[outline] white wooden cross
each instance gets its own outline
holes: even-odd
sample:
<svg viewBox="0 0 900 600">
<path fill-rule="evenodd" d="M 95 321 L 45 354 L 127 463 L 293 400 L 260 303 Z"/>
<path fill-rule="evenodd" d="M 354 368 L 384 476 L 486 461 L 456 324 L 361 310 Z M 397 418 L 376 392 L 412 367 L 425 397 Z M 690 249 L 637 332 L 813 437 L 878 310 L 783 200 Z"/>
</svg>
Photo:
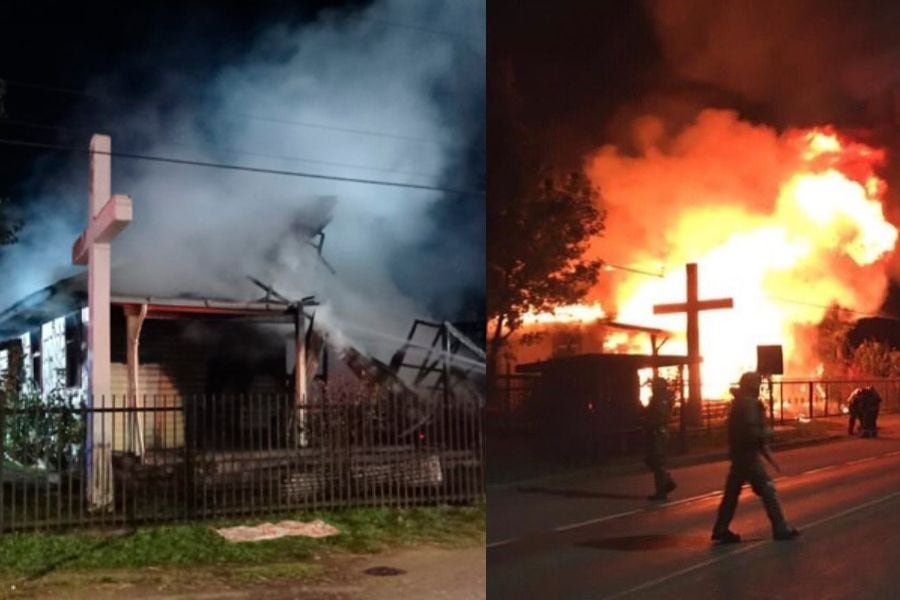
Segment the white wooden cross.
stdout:
<svg viewBox="0 0 900 600">
<path fill-rule="evenodd" d="M 111 195 L 111 140 L 109 136 L 94 134 L 90 143 L 89 200 L 88 226 L 74 244 L 72 254 L 73 264 L 88 265 L 88 296 L 89 316 L 88 327 L 89 401 L 94 409 L 111 407 L 110 326 L 111 279 L 110 266 L 110 242 L 132 219 L 132 199 L 124 195 Z M 113 434 L 111 413 L 90 418 L 89 433 L 90 437 L 88 450 L 91 454 L 88 493 L 91 504 L 96 507 L 108 506 L 112 500 L 111 458 Z"/>
<path fill-rule="evenodd" d="M 688 402 L 682 414 L 686 415 L 688 425 L 702 425 L 702 389 L 700 364 L 702 360 L 700 352 L 699 315 L 701 311 L 715 309 L 728 309 L 733 308 L 733 298 L 727 298 L 700 300 L 697 267 L 697 263 L 687 263 L 686 268 L 687 296 L 686 302 L 653 305 L 654 314 L 687 313 L 687 354 L 689 361 L 689 387 Z"/>
</svg>

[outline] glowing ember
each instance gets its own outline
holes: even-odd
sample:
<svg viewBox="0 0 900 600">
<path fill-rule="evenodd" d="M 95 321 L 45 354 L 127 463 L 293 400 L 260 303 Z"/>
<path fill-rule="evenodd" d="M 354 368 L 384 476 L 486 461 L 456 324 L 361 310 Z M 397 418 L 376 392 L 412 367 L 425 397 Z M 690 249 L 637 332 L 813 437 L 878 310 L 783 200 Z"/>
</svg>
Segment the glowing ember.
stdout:
<svg viewBox="0 0 900 600">
<path fill-rule="evenodd" d="M 636 353 L 647 352 L 646 341 L 642 346 L 633 334 L 622 331 L 610 331 L 605 337 L 603 341 L 603 351 L 607 353 L 618 354 Z"/>
<path fill-rule="evenodd" d="M 523 316 L 523 324 L 528 325 L 556 323 L 590 323 L 606 317 L 604 310 L 598 302 L 592 304 L 560 306 L 555 308 L 554 312 L 528 313 Z"/>
<path fill-rule="evenodd" d="M 638 374 L 641 385 L 639 389 L 639 398 L 640 402 L 644 407 L 648 406 L 652 393 L 652 389 L 650 383 L 652 380 L 653 372 L 652 368 L 646 368 L 644 369 L 639 369 Z"/>
</svg>

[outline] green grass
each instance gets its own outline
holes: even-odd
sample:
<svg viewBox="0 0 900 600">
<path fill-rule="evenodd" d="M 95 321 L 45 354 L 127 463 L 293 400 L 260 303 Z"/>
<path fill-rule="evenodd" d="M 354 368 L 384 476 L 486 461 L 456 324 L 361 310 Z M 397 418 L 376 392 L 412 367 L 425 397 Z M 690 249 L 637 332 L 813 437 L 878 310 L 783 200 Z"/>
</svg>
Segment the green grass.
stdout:
<svg viewBox="0 0 900 600">
<path fill-rule="evenodd" d="M 463 545 L 483 540 L 485 524 L 485 509 L 481 507 L 431 507 L 400 510 L 376 508 L 275 517 L 268 520 L 320 518 L 340 529 L 341 535 L 319 539 L 292 537 L 256 542 L 232 543 L 219 536 L 211 528 L 251 522 L 241 521 L 150 527 L 124 533 L 83 532 L 61 535 L 34 533 L 22 533 L 0 536 L 0 576 L 35 578 L 52 572 L 143 568 L 148 567 L 181 567 L 234 565 L 263 567 L 260 576 L 268 576 L 274 565 L 294 564 L 287 569 L 294 575 L 305 569 L 296 563 L 305 563 L 324 553 L 341 551 L 359 553 L 376 552 L 386 547 L 426 542 L 447 545 Z"/>
</svg>

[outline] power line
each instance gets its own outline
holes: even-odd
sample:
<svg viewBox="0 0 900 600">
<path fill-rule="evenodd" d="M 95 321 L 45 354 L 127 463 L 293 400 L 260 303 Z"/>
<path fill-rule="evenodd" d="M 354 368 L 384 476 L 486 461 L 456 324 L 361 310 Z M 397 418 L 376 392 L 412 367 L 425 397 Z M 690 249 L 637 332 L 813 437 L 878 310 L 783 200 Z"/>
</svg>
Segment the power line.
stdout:
<svg viewBox="0 0 900 600">
<path fill-rule="evenodd" d="M 425 177 L 437 177 L 437 174 L 415 171 L 409 171 L 376 167 L 356 164 L 321 160 L 295 156 L 260 153 L 230 148 L 221 148 L 217 149 L 231 154 L 237 154 L 282 160 L 351 168 L 378 172 L 393 173 Z M 0 118 L 0 125 L 6 124 L 25 127 L 70 133 L 89 134 L 93 133 L 98 129 L 80 128 L 73 128 L 50 125 L 15 119 L 6 119 Z M 169 142 L 167 145 L 198 151 L 206 152 L 210 149 L 174 142 Z"/>
<path fill-rule="evenodd" d="M 627 271 L 632 273 L 661 278 L 665 278 L 664 270 L 657 272 L 652 272 L 640 269 L 630 266 L 622 266 L 609 263 L 605 261 L 601 261 L 601 268 L 606 271 L 615 270 Z"/>
<path fill-rule="evenodd" d="M 229 115 L 242 119 L 323 130 L 327 130 L 396 140 L 430 144 L 438 144 L 438 142 L 427 138 L 359 128 L 353 128 L 273 117 L 266 117 L 244 113 L 222 112 L 226 117 Z M 114 97 L 95 94 L 67 88 L 41 84 L 30 83 L 0 78 L 0 81 L 13 86 L 47 91 L 78 96 L 111 102 L 117 101 Z"/>
<path fill-rule="evenodd" d="M 80 90 L 43 84 L 38 84 L 7 79 L 0 77 L 0 81 L 12 86 L 17 87 L 47 91 L 104 100 L 111 100 L 111 98 L 99 95 L 88 93 Z"/>
<path fill-rule="evenodd" d="M 827 305 L 769 295 L 766 296 L 770 299 L 779 302 L 800 305 L 817 308 L 822 308 L 828 310 L 836 307 L 839 311 L 866 317 L 880 318 L 900 321 L 900 317 L 894 316 L 879 312 L 875 313 L 865 312 L 843 307 L 837 304 Z"/>
<path fill-rule="evenodd" d="M 318 124 L 304 121 L 299 121 L 287 119 L 258 116 L 244 113 L 229 113 L 222 114 L 235 116 L 244 119 L 275 124 L 284 124 L 316 129 L 328 130 L 374 137 L 378 137 L 429 144 L 439 144 L 434 140 L 413 136 L 394 134 L 385 132 Z"/>
<path fill-rule="evenodd" d="M 167 157 L 118 152 L 95 152 L 113 157 L 134 159 L 173 164 L 249 172 L 264 174 L 279 175 L 371 185 L 440 192 L 461 195 L 483 195 L 485 190 L 467 190 L 419 184 L 356 178 L 292 171 L 262 168 L 173 158 Z M 56 150 L 85 154 L 89 154 L 90 150 L 84 148 L 18 140 L 12 140 L 0 138 L 0 145 Z"/>
<path fill-rule="evenodd" d="M 273 159 L 341 167 L 372 171 L 374 172 L 391 173 L 414 176 L 435 178 L 439 176 L 438 174 L 415 171 L 407 171 L 403 170 L 369 166 L 357 164 L 332 161 L 327 161 L 302 157 L 253 152 L 225 147 L 218 149 L 228 154 L 238 154 Z M 195 150 L 203 151 L 203 149 L 195 146 L 173 143 L 172 145 Z"/>
</svg>

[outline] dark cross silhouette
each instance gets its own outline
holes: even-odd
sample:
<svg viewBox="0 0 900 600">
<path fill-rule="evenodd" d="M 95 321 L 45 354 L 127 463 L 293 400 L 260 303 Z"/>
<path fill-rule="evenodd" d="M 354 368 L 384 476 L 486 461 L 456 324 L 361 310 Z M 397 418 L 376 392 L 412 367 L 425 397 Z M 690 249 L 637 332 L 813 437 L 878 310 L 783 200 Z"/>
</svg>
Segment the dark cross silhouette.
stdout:
<svg viewBox="0 0 900 600">
<path fill-rule="evenodd" d="M 703 310 L 733 308 L 733 300 L 729 298 L 702 300 L 698 299 L 698 276 L 696 263 L 690 263 L 686 265 L 687 279 L 687 301 L 682 303 L 660 304 L 654 306 L 654 314 L 663 314 L 683 312 L 687 314 L 687 354 L 689 361 L 688 403 L 684 410 L 689 424 L 696 425 L 701 424 L 701 384 L 700 363 L 701 359 L 699 343 L 699 313 Z"/>
</svg>

